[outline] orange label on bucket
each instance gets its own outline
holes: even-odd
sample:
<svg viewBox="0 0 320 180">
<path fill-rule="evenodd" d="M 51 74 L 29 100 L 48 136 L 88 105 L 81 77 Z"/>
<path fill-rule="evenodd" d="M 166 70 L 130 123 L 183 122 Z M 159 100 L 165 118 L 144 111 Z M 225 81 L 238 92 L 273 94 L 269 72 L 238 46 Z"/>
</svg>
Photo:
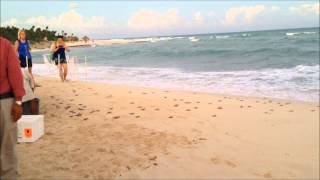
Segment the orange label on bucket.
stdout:
<svg viewBox="0 0 320 180">
<path fill-rule="evenodd" d="M 25 130 L 24 128 L 24 133 L 26 137 L 31 137 L 32 135 L 32 129 L 30 128 L 26 128 Z"/>
</svg>

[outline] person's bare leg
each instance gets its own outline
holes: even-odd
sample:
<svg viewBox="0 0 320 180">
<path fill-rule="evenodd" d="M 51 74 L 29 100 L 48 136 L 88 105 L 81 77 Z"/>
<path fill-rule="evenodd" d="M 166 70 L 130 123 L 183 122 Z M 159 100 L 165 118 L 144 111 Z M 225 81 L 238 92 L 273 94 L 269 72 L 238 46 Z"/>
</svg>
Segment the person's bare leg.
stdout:
<svg viewBox="0 0 320 180">
<path fill-rule="evenodd" d="M 64 72 L 63 76 L 65 81 L 68 79 L 66 79 L 68 72 L 68 68 L 67 64 L 63 64 L 63 70 L 64 70 L 63 74 Z"/>
<path fill-rule="evenodd" d="M 36 85 L 34 77 L 32 71 L 32 67 L 28 67 L 28 70 L 31 76 L 31 80 L 33 81 L 34 85 Z"/>
<path fill-rule="evenodd" d="M 62 83 L 64 81 L 63 70 L 62 66 L 60 63 L 58 66 L 59 71 L 59 75 L 61 79 Z"/>
</svg>

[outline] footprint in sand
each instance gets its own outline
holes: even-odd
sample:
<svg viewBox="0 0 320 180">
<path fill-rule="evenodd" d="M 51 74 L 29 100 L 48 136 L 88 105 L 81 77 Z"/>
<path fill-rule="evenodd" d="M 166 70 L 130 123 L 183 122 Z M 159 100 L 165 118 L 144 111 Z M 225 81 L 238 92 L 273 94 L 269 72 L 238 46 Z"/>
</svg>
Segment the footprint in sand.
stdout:
<svg viewBox="0 0 320 180">
<path fill-rule="evenodd" d="M 133 92 L 129 91 L 127 92 L 130 94 Z"/>
<path fill-rule="evenodd" d="M 71 108 L 71 106 L 66 106 L 65 109 L 67 109 Z"/>
<path fill-rule="evenodd" d="M 130 115 L 134 115 L 136 113 L 131 112 L 133 113 L 129 113 Z"/>
<path fill-rule="evenodd" d="M 208 103 L 210 105 L 213 103 Z"/>
<path fill-rule="evenodd" d="M 162 98 L 167 99 L 167 97 L 165 96 Z"/>
<path fill-rule="evenodd" d="M 79 113 L 74 116 L 80 117 L 83 115 L 80 113 Z"/>
<path fill-rule="evenodd" d="M 269 172 L 264 174 L 263 173 L 263 177 L 268 178 L 272 178 L 272 174 Z"/>
<path fill-rule="evenodd" d="M 222 100 L 218 100 L 218 102 L 222 102 Z"/>
<path fill-rule="evenodd" d="M 170 118 L 170 119 L 174 117 L 172 116 L 167 117 Z"/>
<path fill-rule="evenodd" d="M 196 103 L 199 104 L 201 102 L 197 101 Z"/>
<path fill-rule="evenodd" d="M 84 118 L 83 121 L 89 120 L 88 119 L 88 118 Z"/>
<path fill-rule="evenodd" d="M 157 156 L 151 156 L 153 157 L 149 157 L 149 160 L 153 161 L 157 159 Z"/>
<path fill-rule="evenodd" d="M 180 104 L 175 104 L 174 107 L 178 107 L 179 105 Z"/>
<path fill-rule="evenodd" d="M 141 117 L 138 115 L 134 117 L 139 118 Z"/>
<path fill-rule="evenodd" d="M 121 117 L 119 116 L 114 116 L 113 119 L 119 119 Z"/>
<path fill-rule="evenodd" d="M 295 112 L 293 110 L 289 110 L 289 112 Z"/>
<path fill-rule="evenodd" d="M 199 108 L 195 106 L 194 109 L 198 109 Z"/>
<path fill-rule="evenodd" d="M 223 109 L 223 108 L 219 106 L 217 109 L 221 109 L 219 110 Z"/>
<path fill-rule="evenodd" d="M 212 115 L 212 117 L 217 117 L 217 115 Z"/>
<path fill-rule="evenodd" d="M 219 158 L 212 158 L 210 159 L 211 161 L 212 162 L 217 165 L 217 164 L 221 164 L 219 163 L 221 162 Z"/>
<path fill-rule="evenodd" d="M 224 163 L 229 166 L 233 168 L 237 167 L 237 165 L 231 161 L 227 160 L 222 160 L 216 157 L 214 157 L 209 160 L 216 165 L 223 163 Z"/>
<path fill-rule="evenodd" d="M 186 104 L 191 104 L 191 102 L 183 102 Z"/>
<path fill-rule="evenodd" d="M 112 111 L 108 111 L 107 114 L 112 114 Z"/>
<path fill-rule="evenodd" d="M 235 168 L 233 167 L 237 167 L 238 166 L 234 163 L 230 161 L 226 160 L 225 163 L 229 166 Z"/>
<path fill-rule="evenodd" d="M 240 108 L 243 108 L 245 106 L 241 105 Z"/>
<path fill-rule="evenodd" d="M 134 102 L 130 102 L 130 104 L 136 104 Z"/>
<path fill-rule="evenodd" d="M 161 109 L 157 108 L 156 107 L 155 111 L 159 111 Z"/>
<path fill-rule="evenodd" d="M 250 106 L 247 106 L 247 108 L 251 108 L 253 106 L 248 105 Z"/>
<path fill-rule="evenodd" d="M 315 110 L 313 109 L 309 110 L 312 112 L 315 112 Z"/>
<path fill-rule="evenodd" d="M 148 94 L 146 92 L 142 92 L 143 96 L 144 95 Z"/>
<path fill-rule="evenodd" d="M 143 111 L 146 109 L 144 108 L 139 109 L 142 111 Z"/>
<path fill-rule="evenodd" d="M 192 111 L 190 109 L 186 109 L 186 111 Z"/>
<path fill-rule="evenodd" d="M 273 178 L 272 174 L 269 172 L 262 174 L 258 173 L 254 173 L 254 175 L 255 175 L 266 178 Z"/>
</svg>

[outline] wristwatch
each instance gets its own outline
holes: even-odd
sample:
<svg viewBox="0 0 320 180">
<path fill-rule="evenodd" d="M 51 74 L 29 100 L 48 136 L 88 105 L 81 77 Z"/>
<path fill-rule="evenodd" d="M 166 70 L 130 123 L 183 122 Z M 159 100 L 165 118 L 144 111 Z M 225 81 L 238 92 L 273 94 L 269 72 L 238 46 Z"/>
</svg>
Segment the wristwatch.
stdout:
<svg viewBox="0 0 320 180">
<path fill-rule="evenodd" d="M 22 101 L 15 101 L 16 104 L 20 106 L 22 105 Z"/>
</svg>

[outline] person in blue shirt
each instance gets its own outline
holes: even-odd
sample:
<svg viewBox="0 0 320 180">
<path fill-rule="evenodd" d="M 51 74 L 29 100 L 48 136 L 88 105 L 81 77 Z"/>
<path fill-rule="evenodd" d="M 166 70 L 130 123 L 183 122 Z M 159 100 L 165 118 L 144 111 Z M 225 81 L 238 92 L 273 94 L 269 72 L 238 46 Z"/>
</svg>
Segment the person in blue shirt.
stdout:
<svg viewBox="0 0 320 180">
<path fill-rule="evenodd" d="M 15 43 L 15 50 L 17 51 L 19 58 L 20 62 L 20 66 L 23 68 L 28 67 L 29 71 L 31 71 L 32 67 L 32 61 L 31 52 L 30 54 L 31 49 L 29 40 L 26 39 L 26 34 L 24 30 L 19 30 L 18 33 L 18 39 Z"/>
<path fill-rule="evenodd" d="M 21 68 L 28 68 L 29 73 L 30 73 L 33 80 L 34 82 L 34 78 L 32 72 L 32 65 L 33 67 L 32 61 L 32 57 L 30 52 L 31 50 L 31 48 L 29 40 L 27 40 L 26 33 L 23 29 L 18 31 L 18 39 L 15 43 L 15 49 L 19 57 L 20 63 Z"/>
<path fill-rule="evenodd" d="M 67 77 L 68 69 L 66 55 L 66 51 L 69 51 L 69 49 L 63 39 L 63 36 L 57 36 L 57 38 L 55 42 L 51 45 L 51 50 L 53 54 L 53 59 L 58 67 L 59 69 L 59 74 L 62 82 L 67 81 Z"/>
</svg>

